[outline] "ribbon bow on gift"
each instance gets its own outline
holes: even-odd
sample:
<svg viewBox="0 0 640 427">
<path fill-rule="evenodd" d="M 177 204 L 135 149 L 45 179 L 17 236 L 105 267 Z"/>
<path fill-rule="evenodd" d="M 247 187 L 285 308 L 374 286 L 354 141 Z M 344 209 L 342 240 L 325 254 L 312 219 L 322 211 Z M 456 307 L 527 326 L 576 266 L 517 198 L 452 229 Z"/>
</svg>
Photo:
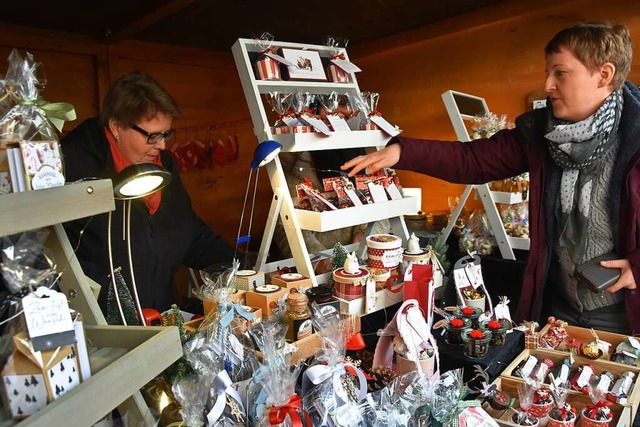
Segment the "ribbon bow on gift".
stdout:
<svg viewBox="0 0 640 427">
<path fill-rule="evenodd" d="M 367 114 L 368 117 L 377 116 L 381 116 L 381 115 L 380 111 L 376 110 L 374 110 Z"/>
<path fill-rule="evenodd" d="M 608 401 L 600 401 L 594 404 L 588 405 L 587 404 L 586 408 L 589 412 L 589 418 L 594 419 L 596 419 L 599 410 L 608 407 L 612 405 L 612 402 Z M 612 417 L 612 413 L 608 413 L 606 417 L 611 418 Z"/>
<path fill-rule="evenodd" d="M 227 404 L 227 396 L 235 400 L 244 414 L 244 408 L 239 393 L 233 388 L 233 384 L 228 374 L 224 369 L 218 373 L 214 379 L 214 387 L 216 398 L 216 400 L 211 410 L 207 415 L 207 420 L 209 421 L 209 425 L 213 425 L 222 415 Z"/>
<path fill-rule="evenodd" d="M 481 406 L 479 400 L 460 401 L 459 399 L 450 411 L 449 410 L 442 420 L 438 420 L 444 425 L 448 425 L 452 427 L 459 427 L 459 417 L 462 412 L 468 408 Z"/>
<path fill-rule="evenodd" d="M 333 60 L 339 59 L 342 60 L 346 60 L 344 53 L 339 53 L 341 54 L 334 55 L 330 55 L 330 59 Z"/>
<path fill-rule="evenodd" d="M 62 102 L 54 103 L 50 103 L 41 98 L 37 98 L 36 100 L 19 100 L 17 104 L 26 105 L 32 105 L 43 111 L 46 117 L 56 129 L 61 132 L 65 121 L 72 121 L 76 119 L 76 113 L 72 104 Z"/>
<path fill-rule="evenodd" d="M 234 318 L 236 314 L 240 316 L 249 321 L 253 320 L 254 314 L 249 312 L 241 306 L 236 304 L 231 304 L 226 306 L 226 312 L 220 320 L 220 324 L 225 328 L 229 326 L 231 322 Z M 221 307 L 221 311 L 225 311 L 225 307 Z"/>
<path fill-rule="evenodd" d="M 288 110 L 278 116 L 279 120 L 281 120 L 286 117 L 295 117 L 295 113 L 292 109 L 288 109 Z M 280 271 L 280 268 L 278 268 L 278 271 Z M 285 267 L 283 268 L 287 268 L 289 267 Z"/>
<path fill-rule="evenodd" d="M 313 109 L 309 108 L 305 108 L 301 111 L 300 115 L 302 116 L 315 117 L 315 112 Z"/>
<path fill-rule="evenodd" d="M 271 46 L 268 47 L 260 51 L 260 54 L 263 55 L 267 53 L 275 54 L 277 53 L 277 49 L 275 47 Z"/>
<path fill-rule="evenodd" d="M 277 425 L 283 423 L 287 415 L 290 417 L 293 427 L 303 427 L 303 421 L 299 413 L 301 410 L 305 418 L 305 422 L 304 425 L 308 426 L 312 426 L 312 421 L 307 411 L 302 408 L 302 402 L 300 396 L 294 394 L 286 405 L 278 406 L 274 406 L 270 409 L 269 416 L 269 423 L 272 425 Z"/>
</svg>

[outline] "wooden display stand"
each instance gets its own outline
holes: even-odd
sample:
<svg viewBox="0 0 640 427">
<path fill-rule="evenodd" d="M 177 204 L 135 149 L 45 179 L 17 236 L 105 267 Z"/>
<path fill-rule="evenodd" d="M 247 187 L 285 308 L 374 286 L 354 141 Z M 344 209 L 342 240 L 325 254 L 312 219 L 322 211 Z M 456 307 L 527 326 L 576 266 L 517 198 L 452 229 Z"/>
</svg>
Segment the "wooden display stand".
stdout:
<svg viewBox="0 0 640 427">
<path fill-rule="evenodd" d="M 443 239 L 447 240 L 464 206 L 472 191 L 475 190 L 484 207 L 491 230 L 504 259 L 516 260 L 512 249 L 529 250 L 530 242 L 528 238 L 514 237 L 507 235 L 495 203 L 515 204 L 523 201 L 521 194 L 491 191 L 487 183 L 479 185 L 467 185 L 458 204 L 454 210 L 448 223 L 443 232 Z M 464 120 L 471 120 L 478 115 L 486 114 L 490 112 L 484 99 L 479 97 L 450 90 L 442 94 L 442 98 L 459 141 L 466 142 L 471 141 Z"/>
<path fill-rule="evenodd" d="M 255 269 L 262 271 L 273 271 L 287 261 L 267 263 L 267 257 L 272 241 L 277 219 L 281 218 L 298 272 L 311 279 L 313 285 L 327 281 L 330 275 L 316 276 L 314 272 L 301 230 L 327 231 L 369 222 L 366 235 L 370 235 L 375 221 L 389 217 L 393 231 L 406 242 L 409 236 L 402 216 L 418 210 L 417 201 L 415 197 L 324 212 L 314 212 L 294 208 L 280 160 L 277 158 L 266 166 L 272 188 L 274 193 Z M 293 93 L 299 91 L 320 94 L 335 92 L 354 95 L 360 92 L 355 75 L 350 73 L 350 82 L 346 83 L 259 80 L 255 78 L 253 61 L 261 49 L 253 39 L 238 39 L 232 50 L 254 126 L 254 132 L 258 141 L 275 140 L 281 143 L 285 152 L 294 152 L 362 147 L 383 147 L 391 137 L 379 130 L 336 132 L 327 137 L 316 133 L 273 135 L 261 95 L 271 92 Z M 318 51 L 321 57 L 328 58 L 333 49 L 326 46 L 279 42 L 272 42 L 271 46 Z M 364 254 L 365 248 L 364 240 L 357 248 L 360 255 Z M 354 250 L 350 244 L 348 250 Z"/>
<path fill-rule="evenodd" d="M 29 417 L 19 422 L 18 426 L 59 426 L 71 424 L 89 426 L 101 419 L 117 406 L 123 414 L 127 414 L 135 425 L 153 425 L 153 419 L 145 402 L 138 390 L 146 383 L 159 374 L 182 355 L 182 348 L 177 328 L 117 326 L 108 326 L 97 302 L 98 285 L 84 275 L 61 223 L 114 210 L 113 188 L 110 180 L 96 180 L 72 184 L 50 189 L 2 195 L 0 206 L 0 237 L 42 227 L 49 227 L 51 231 L 47 244 L 62 275 L 60 281 L 60 289 L 68 296 L 71 307 L 83 314 L 87 344 L 90 349 L 91 378 Z M 17 422 L 0 418 L 0 426 L 12 426 Z"/>
</svg>

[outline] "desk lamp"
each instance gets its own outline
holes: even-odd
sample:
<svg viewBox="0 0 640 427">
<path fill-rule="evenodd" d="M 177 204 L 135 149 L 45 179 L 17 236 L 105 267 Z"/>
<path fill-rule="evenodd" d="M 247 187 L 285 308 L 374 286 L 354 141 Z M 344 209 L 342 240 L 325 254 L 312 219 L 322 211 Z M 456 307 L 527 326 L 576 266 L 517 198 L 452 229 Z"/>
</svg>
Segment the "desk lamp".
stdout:
<svg viewBox="0 0 640 427">
<path fill-rule="evenodd" d="M 244 198 L 239 226 L 237 236 L 234 254 L 234 259 L 236 259 L 239 245 L 250 241 L 250 236 L 258 182 L 259 168 L 271 162 L 278 155 L 282 148 L 282 145 L 276 141 L 270 140 L 266 140 L 257 145 L 254 151 L 254 157 L 250 164 L 249 174 Z M 241 236 L 241 233 L 247 201 L 253 173 L 256 169 L 256 177 L 253 190 L 253 196 L 251 208 L 247 235 Z M 245 264 L 248 251 L 248 247 L 245 256 Z"/>
<path fill-rule="evenodd" d="M 140 163 L 131 165 L 123 169 L 114 179 L 114 199 L 124 201 L 125 205 L 126 217 L 124 233 L 126 234 L 128 261 L 135 301 L 142 325 L 146 326 L 142 309 L 139 301 L 135 279 L 131 249 L 130 229 L 131 201 L 152 194 L 168 185 L 171 181 L 172 174 L 160 166 L 153 163 Z M 112 284 L 120 315 L 124 325 L 127 325 L 117 289 L 113 265 L 111 234 L 112 212 L 109 212 L 108 221 L 108 250 Z"/>
</svg>

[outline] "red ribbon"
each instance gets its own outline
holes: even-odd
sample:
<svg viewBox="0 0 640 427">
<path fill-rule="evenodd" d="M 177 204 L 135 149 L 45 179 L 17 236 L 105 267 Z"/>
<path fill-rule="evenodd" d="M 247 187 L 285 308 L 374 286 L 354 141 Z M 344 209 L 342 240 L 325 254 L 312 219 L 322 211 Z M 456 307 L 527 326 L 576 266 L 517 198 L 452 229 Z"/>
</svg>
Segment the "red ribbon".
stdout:
<svg viewBox="0 0 640 427">
<path fill-rule="evenodd" d="M 376 110 L 372 111 L 372 112 L 368 114 L 368 117 L 375 116 L 381 116 L 381 113 L 377 110 Z"/>
<path fill-rule="evenodd" d="M 275 54 L 277 53 L 277 49 L 275 47 L 271 46 L 269 46 L 269 47 L 261 51 L 261 52 L 259 53 L 263 55 L 267 53 Z"/>
<path fill-rule="evenodd" d="M 312 422 L 308 412 L 302 409 L 302 404 L 300 396 L 294 394 L 288 403 L 282 406 L 275 406 L 270 409 L 269 416 L 269 421 L 270 425 L 277 425 L 283 423 L 287 415 L 290 417 L 293 427 L 303 427 L 303 421 L 299 413 L 300 410 L 305 417 L 305 421 L 304 425 L 308 426 L 312 426 Z"/>
<path fill-rule="evenodd" d="M 309 108 L 305 108 L 301 111 L 301 115 L 307 115 L 311 117 L 315 117 L 315 112 L 313 109 Z"/>
<path fill-rule="evenodd" d="M 291 109 L 288 110 L 282 114 L 279 114 L 279 119 L 281 120 L 286 117 L 295 117 L 295 114 L 293 110 Z"/>
<path fill-rule="evenodd" d="M 341 53 L 337 55 L 330 55 L 330 59 L 333 60 L 339 59 L 344 60 L 346 60 L 344 53 Z"/>
<path fill-rule="evenodd" d="M 597 413 L 600 408 L 603 408 L 608 407 L 612 405 L 612 402 L 608 401 L 600 401 L 595 404 L 589 405 L 586 406 L 586 409 L 591 412 L 589 412 L 589 418 L 594 419 L 596 419 Z M 612 416 L 609 412 L 609 418 Z"/>
</svg>

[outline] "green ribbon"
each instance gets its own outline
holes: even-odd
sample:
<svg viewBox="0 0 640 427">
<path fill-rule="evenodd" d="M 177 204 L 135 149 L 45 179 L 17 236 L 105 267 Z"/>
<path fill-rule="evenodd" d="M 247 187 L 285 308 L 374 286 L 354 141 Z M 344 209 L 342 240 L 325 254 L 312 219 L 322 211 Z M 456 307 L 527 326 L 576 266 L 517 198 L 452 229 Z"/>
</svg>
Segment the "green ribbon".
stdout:
<svg viewBox="0 0 640 427">
<path fill-rule="evenodd" d="M 458 401 L 452 410 L 448 413 L 449 415 L 442 420 L 442 426 L 447 425 L 451 427 L 459 427 L 459 416 L 466 408 L 477 407 L 481 405 L 480 401 L 476 400 L 469 400 L 467 401 Z"/>
<path fill-rule="evenodd" d="M 75 110 L 72 104 L 63 102 L 53 103 L 48 102 L 41 98 L 37 98 L 35 101 L 29 100 L 22 100 L 17 103 L 24 105 L 33 105 L 42 110 L 47 118 L 56 129 L 61 133 L 65 122 L 66 121 L 72 121 L 77 118 Z"/>
</svg>

